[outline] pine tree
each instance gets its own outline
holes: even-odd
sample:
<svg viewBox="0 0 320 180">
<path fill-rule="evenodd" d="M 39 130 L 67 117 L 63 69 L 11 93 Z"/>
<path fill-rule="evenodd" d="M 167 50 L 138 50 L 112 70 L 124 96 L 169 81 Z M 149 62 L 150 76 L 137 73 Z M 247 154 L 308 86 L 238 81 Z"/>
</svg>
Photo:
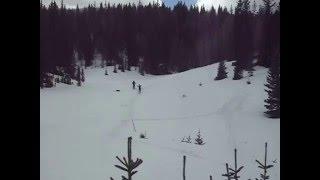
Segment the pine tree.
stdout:
<svg viewBox="0 0 320 180">
<path fill-rule="evenodd" d="M 117 165 L 114 166 L 118 168 L 123 171 L 127 172 L 127 177 L 123 176 L 121 176 L 122 178 L 122 180 L 132 180 L 132 176 L 138 172 L 139 171 L 135 170 L 138 166 L 142 164 L 143 160 L 139 158 L 138 158 L 134 161 L 132 158 L 132 137 L 129 137 L 128 140 L 128 146 L 127 151 L 128 149 L 127 156 L 127 160 L 126 157 L 123 157 L 123 160 L 121 159 L 117 156 L 116 157 L 120 162 L 122 165 L 123 166 Z"/>
<path fill-rule="evenodd" d="M 200 145 L 204 145 L 205 144 L 202 137 L 201 138 L 200 129 L 197 134 L 197 138 L 195 140 L 195 144 Z"/>
<path fill-rule="evenodd" d="M 84 82 L 85 80 L 84 69 L 81 69 L 81 81 Z"/>
<path fill-rule="evenodd" d="M 253 69 L 249 69 L 248 72 L 247 80 L 247 84 L 251 84 L 250 77 L 254 76 L 253 75 L 253 70 L 255 69 L 251 68 Z"/>
<path fill-rule="evenodd" d="M 125 71 L 128 67 L 128 58 L 126 49 L 123 49 L 125 50 L 120 51 L 119 56 L 122 61 L 121 71 L 124 72 L 125 72 Z"/>
<path fill-rule="evenodd" d="M 139 59 L 139 72 L 143 77 L 144 75 L 144 60 L 141 56 Z"/>
<path fill-rule="evenodd" d="M 234 169 L 233 169 L 229 167 L 228 168 L 228 163 L 226 163 L 227 173 L 222 175 L 223 176 L 228 177 L 228 180 L 233 179 L 237 180 L 241 177 L 237 174 L 245 167 L 243 166 L 242 165 L 239 169 L 238 167 L 237 160 L 237 149 L 234 149 L 234 154 L 235 162 Z"/>
<path fill-rule="evenodd" d="M 262 163 L 258 160 L 255 161 L 259 164 L 258 167 L 263 170 L 263 174 L 261 173 L 260 175 L 261 179 L 256 178 L 256 180 L 266 180 L 271 178 L 269 177 L 271 176 L 267 175 L 267 170 L 273 167 L 273 165 L 268 165 L 267 162 L 267 141 L 265 144 L 265 153 L 264 162 Z"/>
<path fill-rule="evenodd" d="M 263 0 L 264 5 L 260 12 L 262 15 L 262 29 L 260 53 L 260 57 L 261 61 L 260 60 L 259 64 L 266 67 L 270 67 L 271 65 L 271 61 L 273 50 L 274 46 L 275 48 L 277 46 L 273 43 L 277 41 L 276 40 L 272 35 L 272 27 L 273 27 L 271 18 L 272 16 L 272 9 L 275 4 L 274 0 Z"/>
<path fill-rule="evenodd" d="M 221 80 L 227 78 L 227 74 L 225 64 L 224 60 L 223 62 L 222 60 L 219 64 L 217 76 L 216 76 L 215 80 Z"/>
<path fill-rule="evenodd" d="M 73 9 L 66 9 L 65 4 L 60 7 L 53 0 L 47 8 L 40 1 L 40 72 L 55 74 L 54 69 L 59 66 L 65 69 L 72 79 L 76 79 L 75 72 L 70 66 L 75 51 L 77 55 L 76 59 L 84 62 L 85 68 L 91 66 L 96 54 L 101 54 L 104 60 L 114 59 L 120 70 L 129 70 L 131 66 L 139 66 L 139 57 L 143 57 L 144 61 L 140 67 L 140 73 L 159 74 L 166 74 L 185 70 L 214 63 L 218 61 L 228 59 L 237 61 L 243 70 L 250 68 L 253 54 L 258 57 L 260 65 L 271 67 L 271 58 L 280 47 L 280 6 L 275 13 L 273 0 L 263 0 L 263 7 L 256 14 L 256 2 L 250 5 L 249 0 L 238 0 L 237 5 L 230 8 L 229 13 L 226 8 L 219 7 L 217 11 L 213 8 L 207 12 L 204 7 L 198 7 L 194 6 L 189 8 L 183 3 L 179 3 L 172 9 L 164 5 L 156 6 L 151 4 L 146 6 L 140 5 L 100 5 Z M 118 54 L 126 48 L 127 61 L 122 61 Z M 106 66 L 101 62 L 101 67 Z"/>
<path fill-rule="evenodd" d="M 113 73 L 117 73 L 117 68 L 115 63 Z"/>
<path fill-rule="evenodd" d="M 79 66 L 78 69 L 76 78 L 77 82 L 77 86 L 81 86 L 81 70 Z"/>
<path fill-rule="evenodd" d="M 233 80 L 238 80 L 243 78 L 243 70 L 241 66 L 240 67 L 239 63 L 236 63 L 234 70 L 234 75 Z"/>
<path fill-rule="evenodd" d="M 267 110 L 265 113 L 268 117 L 273 118 L 280 118 L 280 69 L 279 60 L 275 60 L 273 63 L 273 64 L 269 69 L 267 79 L 267 84 L 264 85 L 268 88 L 264 90 L 268 93 L 268 97 L 265 101 Z"/>
<path fill-rule="evenodd" d="M 106 65 L 105 71 L 105 75 L 108 75 L 107 68 L 107 67 Z"/>
</svg>

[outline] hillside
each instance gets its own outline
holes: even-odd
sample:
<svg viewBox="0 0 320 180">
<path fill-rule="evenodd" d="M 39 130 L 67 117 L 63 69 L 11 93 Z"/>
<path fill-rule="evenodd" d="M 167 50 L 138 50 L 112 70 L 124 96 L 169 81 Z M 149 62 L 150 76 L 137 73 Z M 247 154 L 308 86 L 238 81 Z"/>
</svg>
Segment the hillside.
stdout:
<svg viewBox="0 0 320 180">
<path fill-rule="evenodd" d="M 240 174 L 241 179 L 245 179 L 258 177 L 261 171 L 257 166 L 255 159 L 263 160 L 264 150 L 264 143 L 268 141 L 268 161 L 272 164 L 272 160 L 276 160 L 275 167 L 270 170 L 270 179 L 280 180 L 280 120 L 264 117 L 264 100 L 267 95 L 264 90 L 264 84 L 266 80 L 267 69 L 260 67 L 256 67 L 250 85 L 246 84 L 247 79 L 237 80 L 232 80 L 233 73 L 231 63 L 227 62 L 228 80 L 214 81 L 217 71 L 218 64 L 211 65 L 171 75 L 154 76 L 150 75 L 142 76 L 135 71 L 112 73 L 113 67 L 108 67 L 109 76 L 104 76 L 104 69 L 98 68 L 85 69 L 86 81 L 81 87 L 59 84 L 56 88 L 40 89 L 40 167 L 40 180 L 106 180 L 111 176 L 115 179 L 120 179 L 123 172 L 113 166 L 118 163 L 116 156 L 126 156 L 126 141 L 128 136 L 133 136 L 133 158 L 139 157 L 144 160 L 133 180 L 175 180 L 182 179 L 182 156 L 187 155 L 186 175 L 188 180 L 209 179 L 209 174 L 215 179 L 225 179 L 220 175 L 225 172 L 225 163 L 229 162 L 233 166 L 233 149 L 238 148 L 238 163 L 245 166 Z M 199 129 L 206 144 L 202 146 L 180 142 L 184 136 L 190 136 L 194 139 Z M 133 80 L 142 85 L 142 93 L 138 94 L 137 90 L 133 90 L 131 84 Z M 147 139 L 140 139 L 139 135 L 146 132 Z M 133 122 L 136 130 L 134 131 Z"/>
</svg>

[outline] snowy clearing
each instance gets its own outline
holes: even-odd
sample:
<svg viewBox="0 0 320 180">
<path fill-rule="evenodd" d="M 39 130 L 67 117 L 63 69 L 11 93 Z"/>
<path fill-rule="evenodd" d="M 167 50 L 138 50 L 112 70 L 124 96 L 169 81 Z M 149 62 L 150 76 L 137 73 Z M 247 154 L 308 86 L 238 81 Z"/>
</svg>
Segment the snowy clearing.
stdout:
<svg viewBox="0 0 320 180">
<path fill-rule="evenodd" d="M 280 180 L 280 120 L 263 117 L 264 107 L 264 100 L 267 95 L 264 90 L 264 84 L 266 80 L 267 69 L 260 67 L 256 67 L 250 85 L 246 84 L 247 79 L 237 80 L 232 80 L 233 72 L 231 62 L 227 62 L 228 80 L 214 81 L 217 71 L 218 64 L 211 65 L 171 75 L 154 76 L 150 75 L 142 76 L 136 71 L 131 71 L 112 73 L 113 67 L 108 67 L 109 76 L 104 76 L 104 69 L 98 68 L 89 68 L 85 70 L 86 80 L 82 87 L 59 84 L 56 88 L 40 89 L 40 176 L 41 180 L 105 180 L 110 178 L 120 179 L 124 172 L 114 167 L 118 162 L 115 156 L 126 156 L 127 146 L 127 137 L 132 136 L 133 140 L 132 144 L 133 158 L 141 158 L 143 162 L 138 169 L 138 173 L 132 177 L 136 180 L 175 180 L 182 179 L 182 161 L 183 155 L 187 155 L 186 166 L 186 180 L 192 180 L 209 179 L 209 174 L 215 179 L 226 179 L 220 175 L 225 173 L 225 162 L 234 166 L 234 148 L 238 148 L 238 166 L 245 165 L 244 169 L 240 173 L 241 179 L 245 179 L 259 177 L 260 170 L 254 159 L 263 160 L 264 156 L 264 143 L 268 141 L 268 162 L 275 166 L 269 170 L 270 179 Z M 195 145 L 193 141 L 199 128 L 206 144 L 202 146 Z M 142 93 L 132 89 L 132 80 L 142 85 Z M 182 138 L 190 135 L 192 139 L 192 144 L 180 142 Z M 140 134 L 146 132 L 147 139 L 139 139 Z M 274 159 L 278 163 L 271 163 Z M 134 131 L 133 122 L 137 131 Z"/>
</svg>

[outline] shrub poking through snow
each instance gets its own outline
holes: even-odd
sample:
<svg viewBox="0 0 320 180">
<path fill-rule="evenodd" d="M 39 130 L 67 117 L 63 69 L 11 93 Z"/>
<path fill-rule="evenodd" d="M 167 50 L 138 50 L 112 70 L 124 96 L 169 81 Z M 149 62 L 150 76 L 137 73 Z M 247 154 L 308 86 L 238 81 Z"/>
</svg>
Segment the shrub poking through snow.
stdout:
<svg viewBox="0 0 320 180">
<path fill-rule="evenodd" d="M 183 137 L 183 140 L 182 138 L 181 142 L 190 143 L 191 143 L 191 136 L 190 135 L 186 138 L 187 137 Z"/>
<path fill-rule="evenodd" d="M 141 139 L 147 139 L 146 135 L 146 131 L 145 133 L 141 133 L 140 136 Z"/>
<path fill-rule="evenodd" d="M 237 174 L 243 169 L 244 166 L 241 166 L 239 169 L 237 166 L 237 149 L 234 149 L 235 165 L 234 169 L 233 169 L 228 166 L 228 163 L 226 163 L 226 170 L 227 170 L 226 174 L 221 175 L 224 176 L 228 178 L 228 180 L 234 179 L 237 180 L 241 177 Z"/>
<path fill-rule="evenodd" d="M 120 162 L 123 166 L 117 165 L 114 166 L 124 171 L 127 172 L 127 177 L 123 176 L 121 176 L 122 178 L 122 180 L 132 180 L 132 176 L 138 172 L 139 171 L 133 170 L 143 163 L 142 159 L 137 158 L 135 162 L 132 158 L 132 153 L 131 149 L 132 145 L 131 146 L 132 141 L 132 137 L 128 137 L 128 147 L 127 160 L 124 156 L 122 161 L 117 155 L 116 157 Z M 113 179 L 111 176 L 110 179 Z"/>
<path fill-rule="evenodd" d="M 204 145 L 205 144 L 202 137 L 201 138 L 200 129 L 197 134 L 197 138 L 195 140 L 195 144 L 200 145 Z"/>
<path fill-rule="evenodd" d="M 40 77 L 41 78 L 40 83 L 40 87 L 43 88 L 50 88 L 54 86 L 55 85 L 54 82 L 54 76 L 51 74 L 45 74 Z"/>
<path fill-rule="evenodd" d="M 253 70 L 251 68 L 248 72 L 249 77 L 253 77 Z"/>
<path fill-rule="evenodd" d="M 145 139 L 146 138 L 145 134 L 141 133 L 140 136 L 141 139 Z"/>
<path fill-rule="evenodd" d="M 64 73 L 61 79 L 61 83 L 68 84 L 68 85 L 72 85 L 72 83 L 70 75 L 65 73 L 65 75 Z"/>
<path fill-rule="evenodd" d="M 264 163 L 262 163 L 258 160 L 255 161 L 259 164 L 258 167 L 262 169 L 263 169 L 263 174 L 260 174 L 261 179 L 256 178 L 256 180 L 266 180 L 270 178 L 271 177 L 267 175 L 267 171 L 268 169 L 273 167 L 273 165 L 267 165 L 267 141 L 265 144 L 265 152 Z"/>
</svg>

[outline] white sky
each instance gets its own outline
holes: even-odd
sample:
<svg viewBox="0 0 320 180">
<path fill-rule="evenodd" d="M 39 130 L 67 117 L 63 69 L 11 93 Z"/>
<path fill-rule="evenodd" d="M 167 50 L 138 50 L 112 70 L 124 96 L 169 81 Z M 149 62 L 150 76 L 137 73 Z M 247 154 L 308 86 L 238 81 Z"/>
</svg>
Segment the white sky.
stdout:
<svg viewBox="0 0 320 180">
<path fill-rule="evenodd" d="M 210 9 L 213 5 L 216 8 L 218 8 L 219 4 L 221 6 L 225 6 L 229 9 L 232 4 L 233 8 L 236 6 L 238 0 L 197 0 L 197 4 L 200 8 L 201 4 L 202 6 L 203 4 L 206 9 Z M 263 4 L 263 0 L 255 0 L 257 5 L 257 10 L 259 6 Z M 255 1 L 253 0 L 249 0 L 251 1 L 250 6 Z M 280 2 L 280 0 L 274 0 L 274 2 Z"/>
<path fill-rule="evenodd" d="M 66 8 L 75 8 L 77 4 L 81 7 L 87 6 L 88 4 L 96 2 L 97 7 L 98 6 L 100 2 L 110 2 L 110 4 L 116 3 L 114 4 L 123 3 L 121 4 L 130 3 L 128 2 L 138 4 L 139 0 L 64 0 L 64 4 L 68 7 Z M 229 10 L 229 8 L 232 4 L 233 7 L 235 7 L 237 0 L 197 0 L 197 3 L 196 3 L 199 7 L 202 5 L 204 5 L 206 9 L 210 9 L 213 5 L 216 9 L 219 5 L 223 6 L 226 6 Z M 142 4 L 147 4 L 150 2 L 157 2 L 157 0 L 140 0 Z M 47 5 L 53 0 L 43 0 L 43 2 L 46 6 Z M 262 0 L 256 0 L 257 5 L 262 4 Z M 56 1 L 60 6 L 60 0 L 56 0 Z M 158 1 L 161 5 L 162 0 L 158 0 Z M 274 0 L 275 2 L 279 2 L 281 0 Z M 172 0 L 164 0 L 164 2 L 167 1 L 174 1 Z M 254 1 L 252 0 L 251 0 L 252 2 Z"/>
<path fill-rule="evenodd" d="M 64 5 L 65 3 L 66 7 L 73 7 L 75 8 L 77 4 L 78 4 L 80 8 L 86 6 L 88 6 L 88 4 L 93 4 L 95 1 L 97 6 L 102 2 L 102 3 L 107 2 L 107 3 L 110 2 L 110 4 L 114 4 L 123 3 L 121 4 L 129 3 L 133 3 L 138 4 L 139 0 L 64 0 Z M 157 2 L 157 0 L 141 0 L 139 1 L 143 4 L 148 4 L 150 2 Z M 53 0 L 43 0 L 43 4 L 48 5 Z M 55 0 L 58 5 L 60 5 L 60 0 Z M 161 3 L 163 1 L 160 0 L 158 0 L 161 5 Z"/>
</svg>

